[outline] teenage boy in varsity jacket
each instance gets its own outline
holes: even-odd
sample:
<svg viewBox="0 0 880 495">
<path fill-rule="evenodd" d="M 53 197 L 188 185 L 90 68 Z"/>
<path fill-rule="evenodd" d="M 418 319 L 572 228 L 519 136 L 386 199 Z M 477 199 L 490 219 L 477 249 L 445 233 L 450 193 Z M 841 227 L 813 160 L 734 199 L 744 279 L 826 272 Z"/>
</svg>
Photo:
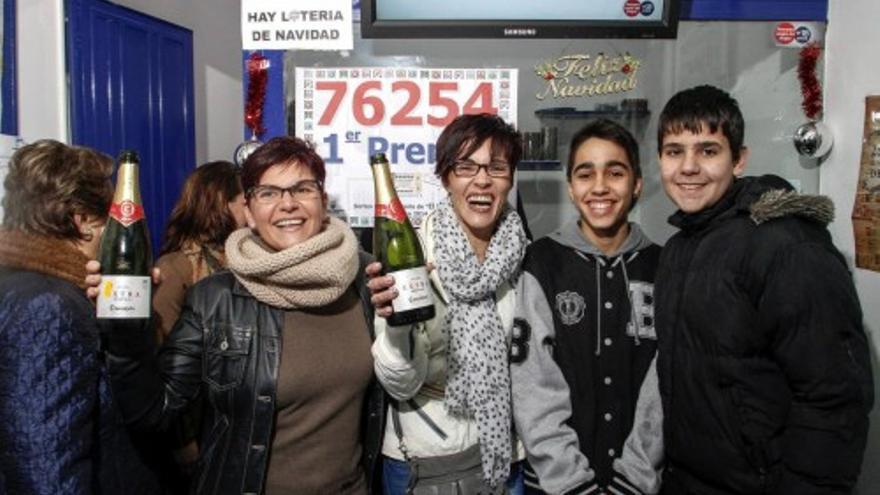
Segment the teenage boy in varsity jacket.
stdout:
<svg viewBox="0 0 880 495">
<path fill-rule="evenodd" d="M 660 485 L 660 464 L 662 460 L 662 415 L 655 368 L 656 340 L 653 317 L 653 280 L 661 247 L 652 243 L 636 224 L 626 220 L 643 187 L 637 142 L 625 128 L 609 120 L 597 120 L 584 127 L 573 137 L 567 168 L 569 195 L 581 215 L 528 247 L 517 291 L 517 307 L 511 346 L 511 372 L 515 423 L 527 452 L 526 484 L 531 493 L 568 494 L 602 494 L 658 493 Z"/>
</svg>

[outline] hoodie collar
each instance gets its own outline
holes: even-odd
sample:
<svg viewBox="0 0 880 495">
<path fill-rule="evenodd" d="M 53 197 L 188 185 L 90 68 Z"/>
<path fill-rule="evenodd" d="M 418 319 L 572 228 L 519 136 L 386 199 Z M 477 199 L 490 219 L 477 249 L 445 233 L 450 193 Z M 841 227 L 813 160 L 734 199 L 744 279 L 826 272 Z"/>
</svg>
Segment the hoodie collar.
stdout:
<svg viewBox="0 0 880 495">
<path fill-rule="evenodd" d="M 651 240 L 647 237 L 637 223 L 629 222 L 629 234 L 618 250 L 610 255 L 606 255 L 586 238 L 580 228 L 580 217 L 574 217 L 548 236 L 551 239 L 563 245 L 570 247 L 586 254 L 598 256 L 615 257 L 621 254 L 636 251 L 644 248 L 652 244 Z"/>
</svg>

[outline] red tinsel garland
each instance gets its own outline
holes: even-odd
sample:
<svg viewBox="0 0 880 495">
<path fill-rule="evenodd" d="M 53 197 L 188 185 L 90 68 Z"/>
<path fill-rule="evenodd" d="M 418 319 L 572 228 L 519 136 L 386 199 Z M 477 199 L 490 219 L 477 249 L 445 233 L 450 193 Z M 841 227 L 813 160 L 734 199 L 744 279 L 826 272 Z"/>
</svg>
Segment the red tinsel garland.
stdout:
<svg viewBox="0 0 880 495">
<path fill-rule="evenodd" d="M 258 52 L 254 52 L 250 56 L 247 62 L 248 81 L 247 96 L 244 119 L 245 123 L 252 131 L 255 137 L 261 136 L 265 130 L 263 123 L 263 110 L 266 93 L 268 63 L 267 59 Z"/>
<path fill-rule="evenodd" d="M 822 112 L 822 92 L 820 84 L 816 76 L 816 68 L 818 59 L 821 54 L 821 49 L 814 45 L 809 45 L 801 49 L 797 72 L 801 87 L 802 99 L 802 107 L 807 118 L 814 119 Z"/>
</svg>

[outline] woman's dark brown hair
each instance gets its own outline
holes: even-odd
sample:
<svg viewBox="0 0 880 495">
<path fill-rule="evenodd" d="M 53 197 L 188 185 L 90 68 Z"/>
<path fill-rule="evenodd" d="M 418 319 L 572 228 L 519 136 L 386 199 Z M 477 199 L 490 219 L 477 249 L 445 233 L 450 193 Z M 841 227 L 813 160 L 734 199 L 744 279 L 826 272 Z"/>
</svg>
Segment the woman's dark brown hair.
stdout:
<svg viewBox="0 0 880 495">
<path fill-rule="evenodd" d="M 310 143 L 294 136 L 282 136 L 273 138 L 255 150 L 245 161 L 242 173 L 242 182 L 245 192 L 249 193 L 251 189 L 258 185 L 263 174 L 271 167 L 277 165 L 288 165 L 296 163 L 309 169 L 317 181 L 323 185 L 326 176 L 326 172 L 323 160 Z"/>
<path fill-rule="evenodd" d="M 165 240 L 160 254 L 164 254 L 181 249 L 185 243 L 192 242 L 209 246 L 222 246 L 229 234 L 238 227 L 227 205 L 234 200 L 236 196 L 243 192 L 238 171 L 232 163 L 227 161 L 215 161 L 201 165 L 189 175 L 185 182 L 180 196 L 170 215 L 165 232 Z"/>
<path fill-rule="evenodd" d="M 74 220 L 74 215 L 78 214 L 106 220 L 113 194 L 113 189 L 110 179 L 114 161 L 108 156 L 89 148 L 66 145 L 57 141 L 45 139 L 20 147 L 12 156 L 4 183 L 5 193 L 3 200 L 4 217 L 3 222 L 4 227 L 56 238 L 76 240 L 83 238 Z"/>
<path fill-rule="evenodd" d="M 493 159 L 500 158 L 509 163 L 511 170 L 514 171 L 522 155 L 522 138 L 512 126 L 496 115 L 483 113 L 463 115 L 456 118 L 444 129 L 438 138 L 436 146 L 437 152 L 435 175 L 444 181 L 457 161 L 467 157 L 479 149 L 487 139 L 491 139 L 491 155 Z"/>
</svg>

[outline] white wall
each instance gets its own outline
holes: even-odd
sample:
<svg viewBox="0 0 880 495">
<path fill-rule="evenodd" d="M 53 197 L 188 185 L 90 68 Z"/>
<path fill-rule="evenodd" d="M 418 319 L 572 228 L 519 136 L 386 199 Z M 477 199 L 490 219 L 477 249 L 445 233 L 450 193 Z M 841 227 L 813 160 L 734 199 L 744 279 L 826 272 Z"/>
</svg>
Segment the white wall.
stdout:
<svg viewBox="0 0 880 495">
<path fill-rule="evenodd" d="M 69 140 L 68 107 L 67 88 L 65 82 L 64 47 L 63 0 L 17 0 L 17 29 L 18 103 L 19 135 L 27 142 L 42 138 L 50 138 L 65 142 Z"/>
<path fill-rule="evenodd" d="M 868 95 L 880 95 L 880 71 L 877 67 L 877 48 L 880 44 L 880 33 L 876 22 L 880 17 L 880 3 L 876 0 L 829 0 L 829 18 L 825 58 L 825 118 L 835 138 L 834 147 L 826 162 L 821 166 L 820 191 L 834 200 L 837 208 L 837 218 L 830 228 L 836 244 L 852 263 L 854 256 L 854 237 L 850 220 L 859 170 L 864 113 L 864 97 Z M 866 328 L 872 343 L 875 377 L 875 396 L 880 396 L 880 368 L 877 357 L 880 346 L 880 273 L 854 268 L 855 282 L 861 298 Z M 866 456 L 858 489 L 859 494 L 880 494 L 880 472 L 875 468 L 880 462 L 880 414 L 875 406 Z"/>
<path fill-rule="evenodd" d="M 196 163 L 219 159 L 231 160 L 235 148 L 243 139 L 242 63 L 239 22 L 240 0 L 198 0 L 183 2 L 176 0 L 120 0 L 115 3 L 187 28 L 193 31 L 196 156 Z M 64 61 L 64 29 L 63 0 L 17 0 L 17 46 L 20 135 L 27 141 L 43 138 L 52 138 L 67 142 L 69 138 L 68 103 Z"/>
</svg>

